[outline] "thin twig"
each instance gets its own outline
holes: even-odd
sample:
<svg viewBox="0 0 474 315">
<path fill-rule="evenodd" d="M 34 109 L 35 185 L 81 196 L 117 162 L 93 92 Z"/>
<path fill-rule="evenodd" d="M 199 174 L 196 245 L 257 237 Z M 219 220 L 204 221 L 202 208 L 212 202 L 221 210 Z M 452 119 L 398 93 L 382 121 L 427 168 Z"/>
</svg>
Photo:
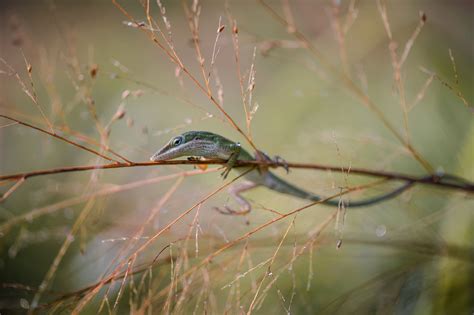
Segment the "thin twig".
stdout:
<svg viewBox="0 0 474 315">
<path fill-rule="evenodd" d="M 4 221 L 0 225 L 0 231 L 4 233 L 15 225 L 28 220 L 33 220 L 39 217 L 56 212 L 56 211 L 82 203 L 92 198 L 96 198 L 110 195 L 142 187 L 148 185 L 184 176 L 193 176 L 200 174 L 216 171 L 218 169 L 209 169 L 205 171 L 197 170 L 176 173 L 165 176 L 161 176 L 133 182 L 118 186 L 113 186 L 115 187 L 101 189 L 97 191 L 79 196 L 77 196 L 64 200 L 39 208 L 34 209 L 26 213 L 16 216 Z"/>
<path fill-rule="evenodd" d="M 312 202 L 306 205 L 293 210 L 281 216 L 279 216 L 263 223 L 250 231 L 231 241 L 226 243 L 215 251 L 206 257 L 182 274 L 180 278 L 183 278 L 205 266 L 212 262 L 216 257 L 225 251 L 235 246 L 241 242 L 248 239 L 253 235 L 282 220 L 292 216 L 307 209 L 314 207 L 315 205 L 322 204 L 327 201 L 344 195 L 349 193 L 355 189 L 351 188 L 339 193 L 315 202 Z M 363 189 L 379 185 L 382 181 L 375 181 L 363 186 Z M 156 296 L 160 296 L 169 290 L 168 286 L 156 294 Z M 329 223 L 334 217 L 335 212 L 330 217 Z"/>
<path fill-rule="evenodd" d="M 99 147 L 103 150 L 107 151 L 126 162 L 131 162 L 131 161 L 118 153 L 116 151 L 94 139 L 78 131 L 71 129 L 68 125 L 64 124 L 62 125 L 56 125 L 55 128 L 60 131 L 64 134 L 72 136 L 77 140 L 82 141 L 95 146 Z M 9 117 L 22 117 L 20 118 L 15 118 L 18 120 L 28 120 L 40 124 L 44 125 L 44 121 L 34 116 L 31 116 L 21 112 L 9 109 L 6 109 L 5 111 Z M 0 128 L 15 125 L 20 123 L 15 121 L 5 125 L 0 127 Z M 128 145 L 127 143 L 123 143 L 124 147 Z"/>
<path fill-rule="evenodd" d="M 399 62 L 400 66 L 401 67 L 405 62 L 414 43 L 424 25 L 426 21 L 426 15 L 423 11 L 419 13 L 420 17 L 419 23 L 417 26 L 415 30 L 405 45 L 404 50 L 401 57 Z"/>
<path fill-rule="evenodd" d="M 342 68 L 346 76 L 350 78 L 351 76 L 350 67 L 348 59 L 345 41 L 345 33 L 343 29 L 341 24 L 340 11 L 340 4 L 336 1 L 333 0 L 332 3 L 331 9 L 329 13 L 330 14 L 331 22 L 339 48 L 339 56 L 342 66 Z"/>
<path fill-rule="evenodd" d="M 208 200 L 213 196 L 227 187 L 241 177 L 245 175 L 248 171 L 243 173 L 224 184 L 220 186 L 213 191 L 202 198 L 192 206 L 178 216 L 157 232 L 152 236 L 143 244 L 135 251 L 134 255 L 138 254 L 144 250 L 151 244 L 161 235 L 168 230 L 175 224 L 180 221 L 197 207 L 204 203 Z M 94 295 L 96 295 L 103 285 L 102 284 L 97 287 L 79 302 L 77 303 L 76 307 L 73 312 L 73 314 L 78 314 L 82 309 L 90 300 Z M 122 267 L 128 260 L 123 260 L 120 264 L 118 268 Z"/>
<path fill-rule="evenodd" d="M 382 110 L 371 100 L 367 94 L 361 89 L 348 77 L 331 64 L 328 60 L 303 33 L 297 29 L 291 34 L 305 45 L 310 54 L 314 56 L 327 71 L 340 79 L 345 86 L 350 91 L 359 99 L 361 103 L 372 111 L 381 121 L 390 132 L 394 135 L 396 139 L 406 147 L 417 161 L 430 173 L 434 173 L 434 169 L 410 143 L 406 143 L 405 139 L 385 116 Z M 284 26 L 288 26 L 288 21 L 284 18 L 263 0 L 255 0 L 259 3 L 267 10 L 274 19 Z"/>
<path fill-rule="evenodd" d="M 224 165 L 228 162 L 224 160 L 208 159 L 210 160 L 173 160 L 153 162 L 115 163 L 78 166 L 47 169 L 0 176 L 0 181 L 9 180 L 14 180 L 39 176 L 72 172 L 86 171 L 100 169 L 110 169 L 134 167 L 140 167 L 166 165 Z M 350 174 L 382 178 L 390 180 L 410 181 L 410 182 L 437 186 L 456 189 L 468 192 L 474 191 L 473 184 L 468 181 L 461 178 L 457 182 L 447 182 L 442 180 L 443 176 L 454 178 L 457 176 L 445 174 L 443 175 L 421 176 L 415 176 L 401 173 L 382 171 L 351 167 Z M 332 166 L 309 163 L 300 163 L 288 162 L 284 163 L 271 161 L 237 161 L 235 167 L 256 166 L 276 168 L 277 167 L 287 167 L 297 169 L 308 169 L 330 171 L 340 173 L 347 173 L 349 169 L 338 166 Z"/>
<path fill-rule="evenodd" d="M 117 163 L 121 163 L 116 160 L 106 156 L 94 150 L 88 148 L 84 146 L 73 141 L 67 139 L 61 136 L 56 134 L 57 133 L 50 132 L 41 128 L 27 123 L 14 118 L 10 117 L 6 115 L 0 114 L 0 117 L 2 117 L 9 120 L 17 122 L 17 123 L 36 130 L 49 135 L 70 144 L 75 146 L 81 149 L 89 152 L 94 154 L 107 160 L 116 162 Z"/>
<path fill-rule="evenodd" d="M 411 111 L 424 97 L 428 88 L 431 84 L 435 76 L 435 74 L 430 74 L 428 78 L 423 85 L 417 94 L 416 97 L 412 103 L 408 108 L 408 111 Z"/>
<path fill-rule="evenodd" d="M 37 94 L 34 85 L 32 75 L 32 65 L 28 61 L 22 50 L 22 53 L 30 82 L 30 84 L 32 91 L 29 90 L 17 71 L 9 64 L 2 58 L 0 58 L 0 61 L 8 68 L 12 75 L 14 75 L 21 87 L 24 93 L 30 98 L 37 108 L 41 115 L 44 120 L 48 126 L 52 133 L 54 133 L 53 127 L 51 123 L 47 117 L 40 104 L 39 105 Z"/>
<path fill-rule="evenodd" d="M 0 203 L 1 203 L 5 200 L 17 189 L 25 182 L 25 178 L 20 178 L 17 182 L 10 187 L 1 197 L 0 195 Z"/>
<path fill-rule="evenodd" d="M 271 275 L 271 270 L 272 266 L 281 247 L 289 232 L 291 227 L 294 226 L 296 215 L 295 215 L 292 220 L 288 226 L 279 243 L 271 258 L 269 259 L 269 263 L 267 268 L 267 272 L 264 273 L 257 289 L 251 302 L 248 310 L 247 313 L 249 315 L 251 314 L 253 310 L 259 293 L 262 287 L 264 281 L 267 277 Z"/>
<path fill-rule="evenodd" d="M 385 4 L 381 4 L 381 0 L 377 0 L 377 7 L 383 22 L 384 27 L 386 31 L 389 42 L 388 46 L 391 58 L 393 71 L 394 81 L 398 91 L 400 101 L 400 106 L 402 110 L 403 116 L 403 120 L 405 132 L 405 141 L 407 145 L 410 145 L 409 129 L 408 120 L 408 114 L 407 105 L 404 86 L 401 71 L 402 65 L 408 54 L 413 43 L 409 44 L 410 42 L 415 40 L 417 34 L 416 30 L 414 36 L 410 40 L 405 47 L 404 56 L 400 60 L 397 53 L 398 44 L 393 38 L 387 13 Z M 421 27 L 417 28 L 418 32 L 421 30 Z"/>
<path fill-rule="evenodd" d="M 455 62 L 453 54 L 451 49 L 449 48 L 448 50 L 450 59 L 452 64 L 454 74 L 455 84 L 455 85 L 459 85 L 459 78 Z"/>
<path fill-rule="evenodd" d="M 183 8 L 188 21 L 188 26 L 191 33 L 198 63 L 199 63 L 199 67 L 207 90 L 207 95 L 212 95 L 212 91 L 209 84 L 209 79 L 206 73 L 205 64 L 205 60 L 202 54 L 200 46 L 199 31 L 199 20 L 200 16 L 201 8 L 199 1 L 193 1 L 193 4 L 190 10 L 186 2 L 187 1 L 182 1 Z"/>
<path fill-rule="evenodd" d="M 230 115 L 226 112 L 222 106 L 216 99 L 212 94 L 209 94 L 205 86 L 203 86 L 191 72 L 185 67 L 181 61 L 176 55 L 174 48 L 171 53 L 155 36 L 153 32 L 148 29 L 143 27 L 139 27 L 139 29 L 147 34 L 150 38 L 168 57 L 175 65 L 177 65 L 196 86 L 200 90 L 201 90 L 225 117 L 234 129 L 241 134 L 254 149 L 256 151 L 258 151 L 257 147 L 251 139 L 238 125 Z M 138 23 L 128 11 L 119 4 L 116 0 L 112 0 L 112 3 L 129 19 L 138 25 Z"/>
<path fill-rule="evenodd" d="M 451 91 L 463 102 L 466 107 L 471 109 L 472 110 L 474 109 L 473 105 L 469 103 L 460 90 L 454 87 L 444 79 L 439 76 L 438 74 L 423 67 L 420 67 L 420 70 L 425 73 L 429 75 L 434 75 L 434 76 L 437 80 Z"/>
</svg>

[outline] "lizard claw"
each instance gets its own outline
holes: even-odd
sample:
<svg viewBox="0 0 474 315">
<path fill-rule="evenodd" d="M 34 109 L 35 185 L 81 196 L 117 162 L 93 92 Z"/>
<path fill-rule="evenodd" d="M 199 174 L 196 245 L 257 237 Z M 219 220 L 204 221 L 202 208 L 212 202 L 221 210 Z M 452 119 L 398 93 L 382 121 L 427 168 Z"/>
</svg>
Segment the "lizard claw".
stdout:
<svg viewBox="0 0 474 315">
<path fill-rule="evenodd" d="M 226 178 L 238 160 L 241 150 L 241 146 L 239 142 L 232 144 L 231 149 L 233 150 L 229 157 L 225 166 L 226 166 L 224 171 L 221 174 L 221 175 L 225 180 Z"/>
<path fill-rule="evenodd" d="M 275 156 L 273 161 L 277 164 L 282 166 L 285 170 L 288 175 L 289 172 L 289 167 L 287 161 L 283 159 L 283 158 L 279 156 Z"/>
<path fill-rule="evenodd" d="M 221 176 L 224 178 L 222 179 L 226 179 L 231 170 L 231 167 L 226 167 L 222 173 L 221 172 Z"/>
<path fill-rule="evenodd" d="M 271 162 L 283 167 L 288 174 L 289 172 L 289 167 L 287 162 L 282 157 L 278 156 L 276 156 L 272 159 L 265 153 L 261 151 L 259 151 L 258 154 L 255 155 L 255 159 L 257 160 Z"/>
</svg>

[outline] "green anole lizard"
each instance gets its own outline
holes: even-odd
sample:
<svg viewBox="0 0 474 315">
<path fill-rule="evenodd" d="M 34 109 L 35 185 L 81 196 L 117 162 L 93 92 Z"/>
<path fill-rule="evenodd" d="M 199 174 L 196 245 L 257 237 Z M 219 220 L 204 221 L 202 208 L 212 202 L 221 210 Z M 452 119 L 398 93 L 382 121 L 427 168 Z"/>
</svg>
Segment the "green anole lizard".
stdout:
<svg viewBox="0 0 474 315">
<path fill-rule="evenodd" d="M 222 159 L 227 161 L 225 170 L 222 175 L 225 179 L 230 171 L 238 160 L 247 161 L 257 159 L 241 147 L 240 143 L 232 141 L 220 135 L 204 131 L 189 131 L 173 138 L 150 158 L 151 161 L 159 161 L 168 160 L 180 157 L 184 157 L 212 159 Z M 264 186 L 272 190 L 300 198 L 315 201 L 320 201 L 325 199 L 319 196 L 301 189 L 280 178 L 268 170 L 264 170 L 253 167 L 256 170 L 250 170 L 249 167 L 240 167 L 234 169 L 241 174 L 245 172 L 247 173 L 243 176 L 245 180 L 233 186 L 229 189 L 229 193 L 234 197 L 241 207 L 240 211 L 233 210 L 226 206 L 225 211 L 218 209 L 221 213 L 239 215 L 248 214 L 251 210 L 251 206 L 249 202 L 241 196 L 242 192 L 252 189 L 258 186 Z M 397 196 L 415 183 L 407 182 L 398 188 L 386 193 L 372 198 L 350 202 L 349 207 L 360 207 L 369 206 Z M 340 202 L 336 200 L 325 200 L 321 203 L 339 208 Z M 268 157 L 260 152 L 260 156 Z"/>
</svg>

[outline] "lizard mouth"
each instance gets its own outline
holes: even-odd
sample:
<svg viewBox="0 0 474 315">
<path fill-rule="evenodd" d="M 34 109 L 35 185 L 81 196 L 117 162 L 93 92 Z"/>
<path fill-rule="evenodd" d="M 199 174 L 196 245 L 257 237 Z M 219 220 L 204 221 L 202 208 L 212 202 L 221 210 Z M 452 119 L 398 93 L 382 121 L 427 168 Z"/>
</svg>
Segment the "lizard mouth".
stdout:
<svg viewBox="0 0 474 315">
<path fill-rule="evenodd" d="M 150 161 L 161 161 L 166 160 L 170 158 L 169 150 L 168 146 L 165 146 L 150 157 Z"/>
</svg>

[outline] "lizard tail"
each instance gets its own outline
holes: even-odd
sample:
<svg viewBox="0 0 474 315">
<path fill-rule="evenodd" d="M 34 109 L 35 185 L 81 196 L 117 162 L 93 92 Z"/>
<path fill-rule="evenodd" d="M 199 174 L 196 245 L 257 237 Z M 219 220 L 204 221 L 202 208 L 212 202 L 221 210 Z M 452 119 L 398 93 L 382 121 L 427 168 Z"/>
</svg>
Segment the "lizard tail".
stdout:
<svg viewBox="0 0 474 315">
<path fill-rule="evenodd" d="M 320 201 L 326 198 L 317 195 L 306 191 L 285 181 L 269 171 L 265 179 L 265 186 L 275 191 L 297 197 L 303 199 L 314 201 Z M 415 184 L 415 182 L 407 181 L 406 183 L 391 191 L 377 196 L 355 201 L 350 201 L 347 206 L 352 207 L 361 207 L 368 206 L 385 201 L 386 200 L 394 198 Z M 336 207 L 340 206 L 340 200 L 327 200 L 322 202 L 323 204 Z"/>
</svg>

